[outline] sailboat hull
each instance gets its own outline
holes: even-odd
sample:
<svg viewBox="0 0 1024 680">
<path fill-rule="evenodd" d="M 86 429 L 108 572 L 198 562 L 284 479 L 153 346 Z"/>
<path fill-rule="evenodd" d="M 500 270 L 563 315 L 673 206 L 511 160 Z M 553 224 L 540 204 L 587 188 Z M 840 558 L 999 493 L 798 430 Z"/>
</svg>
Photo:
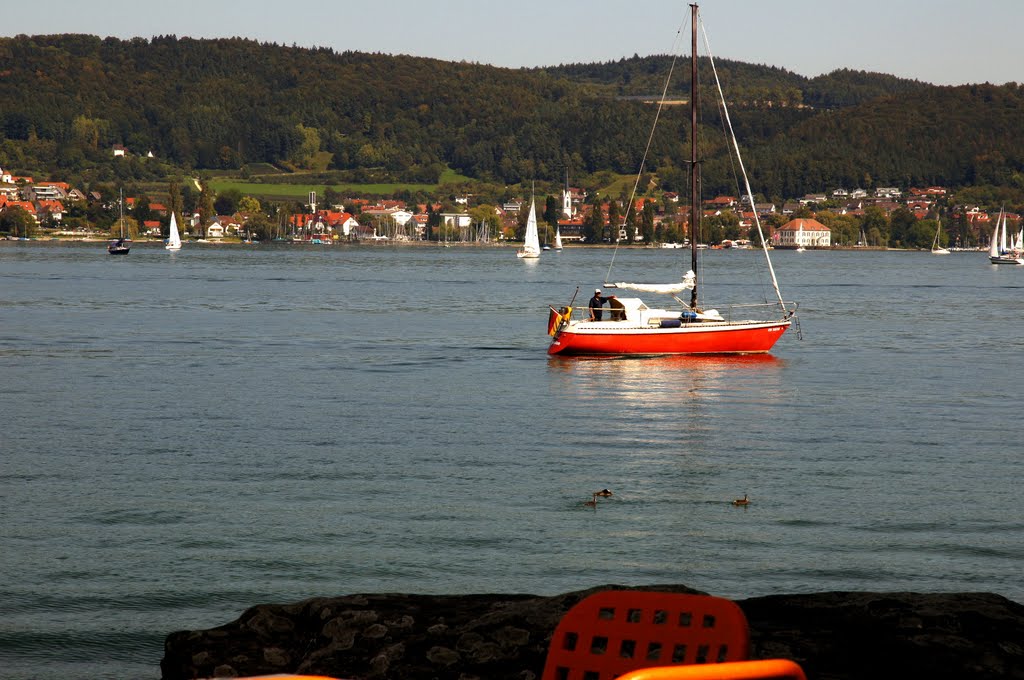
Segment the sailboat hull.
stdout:
<svg viewBox="0 0 1024 680">
<path fill-rule="evenodd" d="M 548 355 L 650 355 L 673 354 L 743 354 L 768 352 L 791 324 L 790 320 L 779 321 L 719 322 L 689 324 L 676 328 L 648 328 L 620 322 L 579 322 L 570 324 L 556 334 L 548 350 Z"/>
</svg>

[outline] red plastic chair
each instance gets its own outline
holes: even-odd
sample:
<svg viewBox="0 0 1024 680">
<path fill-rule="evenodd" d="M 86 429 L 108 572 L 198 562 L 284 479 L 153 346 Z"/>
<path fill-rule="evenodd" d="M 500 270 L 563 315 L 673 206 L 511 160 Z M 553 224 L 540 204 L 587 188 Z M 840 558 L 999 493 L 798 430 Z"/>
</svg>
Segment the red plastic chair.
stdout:
<svg viewBox="0 0 1024 680">
<path fill-rule="evenodd" d="M 566 613 L 555 630 L 548 653 L 542 680 L 610 680 L 637 669 L 688 664 L 717 664 L 747 659 L 750 645 L 747 621 L 741 609 L 733 601 L 712 596 L 644 591 L 602 591 L 587 597 Z"/>
</svg>

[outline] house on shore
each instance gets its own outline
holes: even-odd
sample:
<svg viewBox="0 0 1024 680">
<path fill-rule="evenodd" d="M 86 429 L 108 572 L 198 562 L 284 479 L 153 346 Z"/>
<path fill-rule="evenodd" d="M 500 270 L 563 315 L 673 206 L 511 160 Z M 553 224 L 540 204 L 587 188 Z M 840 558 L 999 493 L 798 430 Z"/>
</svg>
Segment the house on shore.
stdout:
<svg viewBox="0 0 1024 680">
<path fill-rule="evenodd" d="M 806 218 L 799 218 L 788 222 L 777 229 L 772 238 L 774 246 L 783 248 L 788 247 L 794 248 L 803 247 L 831 247 L 831 229 L 814 219 Z"/>
</svg>

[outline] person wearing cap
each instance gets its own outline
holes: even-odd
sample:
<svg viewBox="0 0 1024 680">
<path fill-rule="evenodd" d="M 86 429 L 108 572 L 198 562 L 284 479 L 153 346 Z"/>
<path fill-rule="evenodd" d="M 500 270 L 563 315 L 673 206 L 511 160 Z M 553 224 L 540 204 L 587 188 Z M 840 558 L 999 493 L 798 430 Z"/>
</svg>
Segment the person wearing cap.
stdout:
<svg viewBox="0 0 1024 680">
<path fill-rule="evenodd" d="M 589 300 L 590 320 L 595 321 L 601 321 L 603 315 L 602 308 L 604 304 L 609 298 L 602 296 L 602 292 L 600 288 L 596 288 L 594 296 Z"/>
</svg>

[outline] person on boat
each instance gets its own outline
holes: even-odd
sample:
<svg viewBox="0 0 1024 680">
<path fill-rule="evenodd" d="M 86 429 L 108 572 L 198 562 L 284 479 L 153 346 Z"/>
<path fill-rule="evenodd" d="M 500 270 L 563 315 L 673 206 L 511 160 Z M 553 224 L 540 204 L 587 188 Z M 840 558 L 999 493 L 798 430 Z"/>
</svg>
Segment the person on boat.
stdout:
<svg viewBox="0 0 1024 680">
<path fill-rule="evenodd" d="M 594 295 L 589 302 L 590 316 L 590 320 L 597 321 L 601 321 L 603 315 L 602 308 L 604 304 L 610 298 L 602 296 L 602 292 L 600 288 L 597 288 Z"/>
</svg>

